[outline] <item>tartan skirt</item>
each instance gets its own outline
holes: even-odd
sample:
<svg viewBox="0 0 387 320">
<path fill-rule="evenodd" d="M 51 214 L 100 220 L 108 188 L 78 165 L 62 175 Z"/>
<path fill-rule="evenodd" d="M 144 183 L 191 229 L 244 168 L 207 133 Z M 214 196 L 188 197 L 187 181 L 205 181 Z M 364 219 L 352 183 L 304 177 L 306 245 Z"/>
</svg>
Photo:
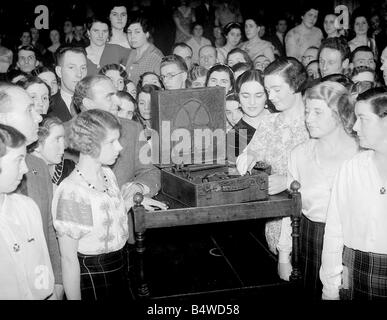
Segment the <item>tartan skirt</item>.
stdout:
<svg viewBox="0 0 387 320">
<path fill-rule="evenodd" d="M 387 299 L 387 254 L 379 254 L 352 249 L 344 246 L 343 255 L 343 265 L 348 268 L 348 284 L 344 288 L 340 289 L 340 298 L 343 300 L 372 300 Z M 344 283 L 346 282 L 344 278 Z"/>
<path fill-rule="evenodd" d="M 307 297 L 316 300 L 321 300 L 322 284 L 319 276 L 319 272 L 321 265 L 321 258 L 323 246 L 325 223 L 315 222 L 302 215 L 300 225 L 300 268 L 303 279 L 303 286 Z"/>
<path fill-rule="evenodd" d="M 95 255 L 85 255 L 78 252 L 78 257 L 80 268 L 80 273 L 81 295 L 82 300 L 99 300 L 122 299 L 128 299 L 130 295 L 127 267 L 126 252 L 125 247 L 117 251 L 105 254 Z"/>
</svg>

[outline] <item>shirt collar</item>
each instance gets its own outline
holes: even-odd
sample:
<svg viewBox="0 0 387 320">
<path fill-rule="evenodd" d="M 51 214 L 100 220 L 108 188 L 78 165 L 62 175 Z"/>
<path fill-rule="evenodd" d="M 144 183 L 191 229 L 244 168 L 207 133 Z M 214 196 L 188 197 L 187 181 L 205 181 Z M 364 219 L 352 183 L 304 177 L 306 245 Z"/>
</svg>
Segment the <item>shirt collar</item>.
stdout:
<svg viewBox="0 0 387 320">
<path fill-rule="evenodd" d="M 60 90 L 60 94 L 68 109 L 70 110 L 71 100 L 72 102 L 72 96 L 74 96 L 68 93 L 63 90 Z"/>
</svg>

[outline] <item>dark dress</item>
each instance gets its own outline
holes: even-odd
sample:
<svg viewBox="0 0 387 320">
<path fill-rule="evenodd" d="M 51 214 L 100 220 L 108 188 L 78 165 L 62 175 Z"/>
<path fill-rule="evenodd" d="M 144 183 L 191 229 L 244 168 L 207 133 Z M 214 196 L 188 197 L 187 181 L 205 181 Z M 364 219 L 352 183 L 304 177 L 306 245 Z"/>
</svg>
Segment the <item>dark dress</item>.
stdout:
<svg viewBox="0 0 387 320">
<path fill-rule="evenodd" d="M 236 159 L 239 155 L 249 143 L 254 135 L 256 129 L 247 123 L 242 119 L 240 119 L 233 129 L 228 132 L 227 137 L 227 158 L 230 162 L 235 163 Z"/>
</svg>

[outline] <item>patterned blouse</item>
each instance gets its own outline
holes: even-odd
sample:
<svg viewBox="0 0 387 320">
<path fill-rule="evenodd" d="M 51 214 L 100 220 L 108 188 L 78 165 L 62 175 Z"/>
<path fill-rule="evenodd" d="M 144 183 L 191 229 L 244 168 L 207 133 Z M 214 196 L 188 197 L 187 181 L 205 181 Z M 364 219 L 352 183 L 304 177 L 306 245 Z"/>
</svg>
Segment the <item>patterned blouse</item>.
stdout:
<svg viewBox="0 0 387 320">
<path fill-rule="evenodd" d="M 289 155 L 292 149 L 299 144 L 309 139 L 309 134 L 305 125 L 305 121 L 303 112 L 291 125 L 284 122 L 282 113 L 273 113 L 266 118 L 267 121 L 263 122 L 254 135 L 247 148 L 247 152 L 252 153 L 257 161 L 263 161 L 271 165 L 273 174 L 287 175 L 287 164 Z M 274 254 L 277 254 L 277 246 L 281 230 L 281 219 L 276 219 L 266 224 L 265 233 L 269 248 Z"/>
<path fill-rule="evenodd" d="M 78 252 L 87 255 L 92 255 L 103 254 L 119 250 L 124 246 L 128 238 L 128 217 L 124 202 L 119 189 L 115 175 L 109 168 L 103 166 L 103 171 L 106 176 L 108 185 L 108 192 L 104 192 L 93 189 L 83 180 L 78 179 L 78 173 L 75 171 L 60 184 L 54 194 L 52 211 L 53 213 L 54 227 L 59 235 L 64 234 L 74 239 L 79 240 Z"/>
</svg>

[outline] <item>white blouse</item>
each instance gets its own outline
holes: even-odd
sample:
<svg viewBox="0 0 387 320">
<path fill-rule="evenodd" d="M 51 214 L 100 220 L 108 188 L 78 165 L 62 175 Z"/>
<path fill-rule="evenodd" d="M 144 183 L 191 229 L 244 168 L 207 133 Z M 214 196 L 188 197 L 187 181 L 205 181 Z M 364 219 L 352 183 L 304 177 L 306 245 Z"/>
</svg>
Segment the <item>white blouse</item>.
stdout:
<svg viewBox="0 0 387 320">
<path fill-rule="evenodd" d="M 23 195 L 17 194 L 11 194 L 9 195 L 4 195 L 4 200 L 0 210 L 0 300 L 40 300 L 48 298 L 53 292 L 54 286 L 54 277 L 46 242 L 44 236 L 41 215 L 38 207 L 33 200 Z"/>
<path fill-rule="evenodd" d="M 383 183 L 373 160 L 374 151 L 368 150 L 359 153 L 354 157 L 344 163 L 335 179 L 327 215 L 322 256 L 322 264 L 320 270 L 320 278 L 323 284 L 323 297 L 330 299 L 337 299 L 343 271 L 342 260 L 343 245 L 353 249 L 380 254 L 387 254 L 387 193 L 381 195 L 380 188 L 387 188 L 386 182 Z"/>
<path fill-rule="evenodd" d="M 300 192 L 302 196 L 302 213 L 309 219 L 315 222 L 325 223 L 328 206 L 332 187 L 337 169 L 333 169 L 329 170 L 321 165 L 316 152 L 316 139 L 310 139 L 294 148 L 290 154 L 288 162 L 288 169 L 287 178 L 289 189 L 292 181 L 297 180 L 301 185 Z M 292 239 L 291 234 L 292 230 L 290 217 L 282 219 L 281 233 L 277 247 L 279 254 L 280 262 L 289 262 L 289 254 L 292 249 Z M 282 258 L 283 254 L 286 257 Z"/>
</svg>

